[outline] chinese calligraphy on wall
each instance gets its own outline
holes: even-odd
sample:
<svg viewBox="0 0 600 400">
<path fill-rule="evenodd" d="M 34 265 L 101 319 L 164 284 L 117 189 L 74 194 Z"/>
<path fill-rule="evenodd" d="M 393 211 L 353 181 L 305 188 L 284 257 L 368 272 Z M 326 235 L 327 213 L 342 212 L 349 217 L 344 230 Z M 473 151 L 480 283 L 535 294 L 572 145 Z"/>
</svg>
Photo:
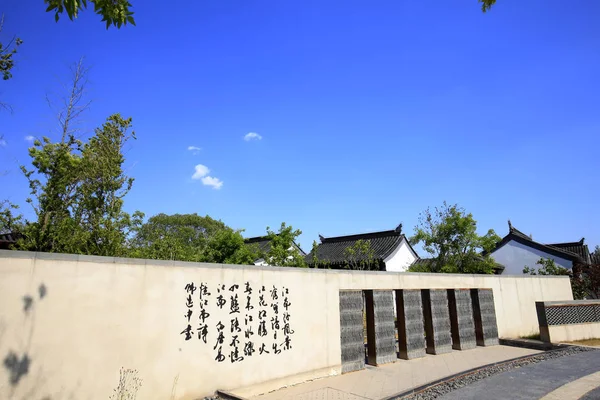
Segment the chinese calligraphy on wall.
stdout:
<svg viewBox="0 0 600 400">
<path fill-rule="evenodd" d="M 268 354 L 277 355 L 292 348 L 292 336 L 294 332 L 291 325 L 289 289 L 285 287 L 279 288 L 273 285 L 269 288 L 262 286 L 254 289 L 248 281 L 244 285 L 233 284 L 229 286 L 220 284 L 209 289 L 207 282 L 200 282 L 197 286 L 193 281 L 185 285 L 185 328 L 181 333 L 185 341 L 198 340 L 212 347 L 217 363 L 228 360 L 232 363 L 240 362 L 249 357 Z M 211 313 L 216 315 L 211 318 Z"/>
</svg>

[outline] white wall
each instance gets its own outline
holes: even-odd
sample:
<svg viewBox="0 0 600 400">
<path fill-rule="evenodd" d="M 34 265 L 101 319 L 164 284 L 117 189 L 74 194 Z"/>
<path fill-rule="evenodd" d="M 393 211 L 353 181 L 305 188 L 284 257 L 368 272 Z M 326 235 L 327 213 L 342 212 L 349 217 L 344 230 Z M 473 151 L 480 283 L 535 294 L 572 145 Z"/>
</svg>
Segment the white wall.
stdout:
<svg viewBox="0 0 600 400">
<path fill-rule="evenodd" d="M 401 243 L 388 258 L 384 261 L 386 265 L 386 270 L 390 272 L 403 272 L 407 271 L 410 266 L 417 258 L 414 252 L 412 251 L 407 242 L 405 238 Z"/>
<path fill-rule="evenodd" d="M 259 259 L 254 262 L 254 265 L 259 266 L 270 266 L 270 264 L 263 258 Z M 297 250 L 300 255 L 302 254 L 300 251 L 300 249 L 294 246 L 292 246 L 287 250 L 290 251 Z M 291 256 L 286 257 L 290 260 L 291 260 L 295 257 Z"/>
<path fill-rule="evenodd" d="M 36 253 L 0 250 L 0 358 L 4 365 L 9 357 L 27 365 L 26 373 L 15 383 L 5 365 L 0 368 L 0 399 L 71 399 L 106 400 L 118 384 L 120 367 L 136 369 L 143 382 L 137 398 L 147 400 L 193 400 L 210 394 L 217 390 L 253 386 L 258 393 L 311 379 L 341 373 L 339 291 L 368 289 L 491 288 L 494 294 L 499 334 L 503 337 L 517 337 L 534 333 L 538 330 L 535 301 L 573 300 L 568 277 L 552 277 L 398 273 L 226 265 Z M 197 337 L 200 312 L 199 289 L 193 294 L 192 338 L 185 340 L 187 302 L 185 286 L 190 283 L 208 285 L 212 297 L 205 307 L 210 316 L 207 344 Z M 239 349 L 243 356 L 245 328 L 253 328 L 254 355 L 231 363 L 233 335 L 230 308 L 233 293 L 239 294 L 240 312 Z M 277 344 L 281 350 L 285 335 L 283 329 L 283 288 L 289 289 L 292 347 L 275 356 L 272 345 Z M 258 294 L 263 285 L 266 290 L 267 336 L 258 336 L 259 310 Z M 275 286 L 279 289 L 279 330 L 271 325 L 274 311 L 268 291 Z M 216 361 L 217 321 L 224 325 L 223 362 Z M 246 281 L 253 287 L 251 310 L 245 310 L 246 296 L 243 292 Z M 221 310 L 216 303 L 219 285 L 227 285 L 223 292 L 228 303 Z M 260 343 L 265 343 L 270 354 L 257 354 Z M 234 284 L 241 285 L 234 292 L 227 289 Z M 246 324 L 246 316 L 254 319 Z"/>
<path fill-rule="evenodd" d="M 561 258 L 530 247 L 512 240 L 491 254 L 491 257 L 497 262 L 506 267 L 502 275 L 522 275 L 524 266 L 533 267 L 540 267 L 536 264 L 542 257 L 554 260 L 558 265 L 568 269 L 572 269 L 572 261 Z"/>
</svg>

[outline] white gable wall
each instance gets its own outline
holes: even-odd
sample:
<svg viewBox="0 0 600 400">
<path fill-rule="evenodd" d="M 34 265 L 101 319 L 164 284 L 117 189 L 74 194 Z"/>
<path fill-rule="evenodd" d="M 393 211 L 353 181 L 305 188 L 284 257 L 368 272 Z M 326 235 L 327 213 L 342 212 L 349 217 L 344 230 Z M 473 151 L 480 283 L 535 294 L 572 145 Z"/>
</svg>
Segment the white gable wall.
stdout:
<svg viewBox="0 0 600 400">
<path fill-rule="evenodd" d="M 535 268 L 539 267 L 536 263 L 542 258 L 546 258 L 554 260 L 556 264 L 568 269 L 572 268 L 572 261 L 552 255 L 547 253 L 512 240 L 492 253 L 491 256 L 495 261 L 506 267 L 502 275 L 523 275 L 523 267 L 527 266 L 531 268 Z"/>
<path fill-rule="evenodd" d="M 416 254 L 411 249 L 406 240 L 405 238 L 400 244 L 388 258 L 384 260 L 386 267 L 386 271 L 397 272 L 406 272 L 407 270 L 417 258 Z"/>
<path fill-rule="evenodd" d="M 254 265 L 261 266 L 271 266 L 265 259 L 261 258 L 262 259 L 259 259 L 254 262 Z M 301 256 L 302 253 L 299 248 L 295 248 L 295 246 L 291 246 L 288 250 L 289 251 L 293 251 L 294 249 L 298 250 Z M 288 256 L 288 259 L 293 259 L 293 256 Z"/>
</svg>

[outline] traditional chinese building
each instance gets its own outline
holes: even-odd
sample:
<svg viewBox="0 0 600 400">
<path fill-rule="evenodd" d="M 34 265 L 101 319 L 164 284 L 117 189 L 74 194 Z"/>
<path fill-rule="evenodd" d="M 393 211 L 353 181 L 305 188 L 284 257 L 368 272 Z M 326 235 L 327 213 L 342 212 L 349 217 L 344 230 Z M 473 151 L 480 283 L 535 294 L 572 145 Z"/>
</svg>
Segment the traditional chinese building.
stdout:
<svg viewBox="0 0 600 400">
<path fill-rule="evenodd" d="M 268 253 L 271 247 L 271 239 L 266 236 L 261 236 L 257 237 L 253 237 L 244 239 L 245 244 L 254 246 L 263 254 Z M 302 250 L 300 246 L 294 242 L 292 247 L 288 250 L 297 250 L 299 254 L 303 257 L 307 254 Z M 262 257 L 254 261 L 254 264 L 264 266 L 271 265 Z"/>
<path fill-rule="evenodd" d="M 395 229 L 391 230 L 327 238 L 320 236 L 320 243 L 316 250 L 316 257 L 312 250 L 305 258 L 310 267 L 325 267 L 335 269 L 362 269 L 403 272 L 407 270 L 412 263 L 420 259 L 402 232 L 402 223 Z M 352 255 L 352 250 L 361 247 L 356 244 L 360 241 L 366 244 L 367 251 L 360 251 Z"/>
<path fill-rule="evenodd" d="M 574 242 L 569 242 L 548 244 L 544 244 L 534 240 L 532 236 L 525 234 L 517 229 L 508 220 L 509 230 L 507 235 L 497 244 L 495 248 L 490 254 L 495 261 L 503 265 L 505 268 L 504 274 L 521 275 L 525 266 L 532 268 L 537 267 L 536 263 L 542 258 L 554 260 L 557 265 L 567 269 L 571 269 L 576 265 L 588 265 L 592 262 L 589 250 L 584 238 Z"/>
</svg>

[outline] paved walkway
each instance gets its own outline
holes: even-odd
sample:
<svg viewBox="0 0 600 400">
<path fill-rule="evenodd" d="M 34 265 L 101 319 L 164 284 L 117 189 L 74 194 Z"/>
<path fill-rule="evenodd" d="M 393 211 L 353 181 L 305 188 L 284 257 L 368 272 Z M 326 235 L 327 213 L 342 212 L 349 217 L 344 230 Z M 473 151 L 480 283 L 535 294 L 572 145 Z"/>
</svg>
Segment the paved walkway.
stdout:
<svg viewBox="0 0 600 400">
<path fill-rule="evenodd" d="M 557 397 L 561 399 L 578 399 L 594 386 L 588 385 L 586 390 L 578 390 L 579 385 L 575 382 L 581 378 L 598 376 L 593 374 L 600 371 L 600 355 L 598 351 L 586 352 L 549 360 L 515 369 L 493 376 L 447 394 L 438 399 L 446 400 L 488 399 L 503 400 L 538 400 L 558 389 L 570 394 Z M 578 382 L 583 385 L 587 384 L 585 380 Z"/>
<path fill-rule="evenodd" d="M 494 346 L 490 347 L 478 347 L 474 349 L 465 351 L 454 351 L 446 354 L 426 357 L 409 361 L 401 360 L 378 367 L 369 366 L 364 370 L 337 376 L 324 378 L 300 384 L 250 398 L 254 400 L 356 400 L 366 399 L 378 400 L 453 374 L 481 366 L 518 357 L 539 353 L 535 350 L 504 346 Z M 245 397 L 244 389 L 231 391 L 235 394 Z"/>
<path fill-rule="evenodd" d="M 588 397 L 592 395 L 591 391 L 600 387 L 600 372 L 595 372 L 595 373 L 588 375 L 562 386 L 543 397 L 539 400 L 553 400 L 574 399 L 578 399 L 587 394 L 588 394 Z"/>
</svg>

